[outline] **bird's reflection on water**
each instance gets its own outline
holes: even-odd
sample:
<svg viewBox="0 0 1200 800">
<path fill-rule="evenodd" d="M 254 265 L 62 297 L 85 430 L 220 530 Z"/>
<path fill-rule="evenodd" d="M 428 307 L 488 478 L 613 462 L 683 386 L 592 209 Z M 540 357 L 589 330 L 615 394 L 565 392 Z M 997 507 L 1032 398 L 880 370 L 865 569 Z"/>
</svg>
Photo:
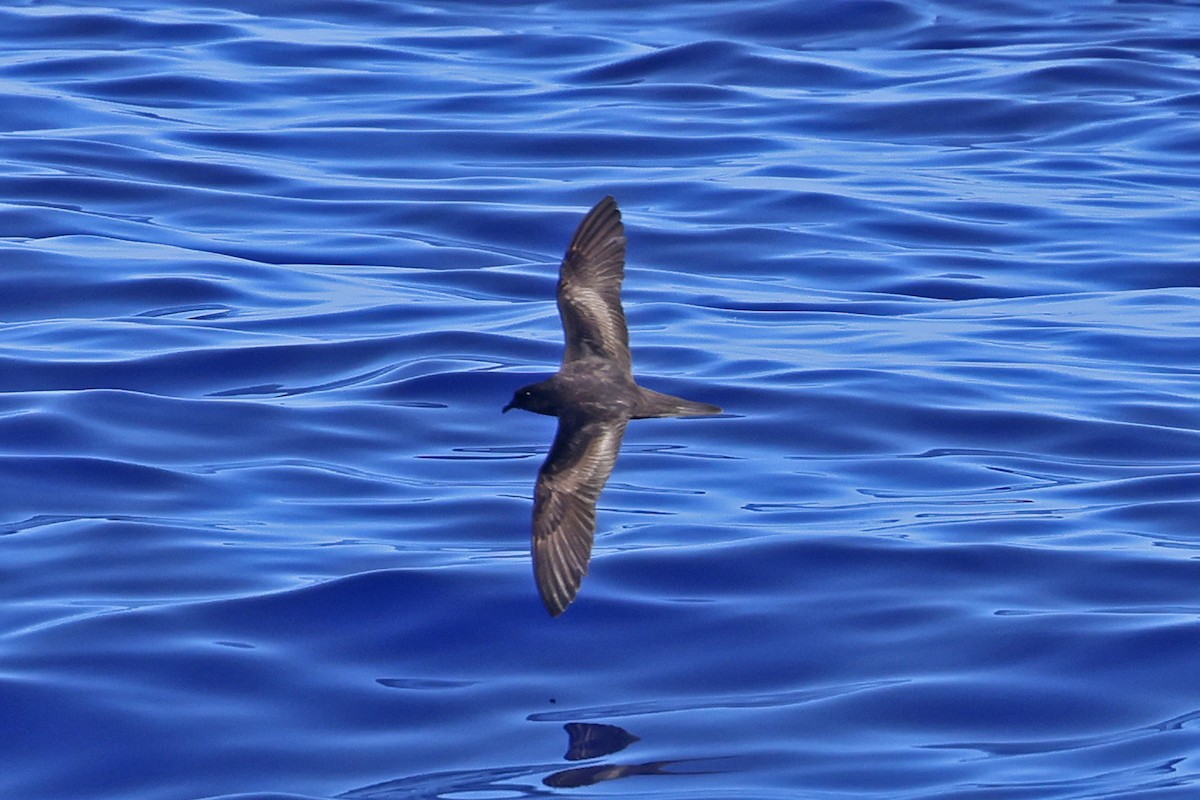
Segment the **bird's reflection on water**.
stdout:
<svg viewBox="0 0 1200 800">
<path fill-rule="evenodd" d="M 564 726 L 569 738 L 568 749 L 564 757 L 569 761 L 578 761 L 599 758 L 621 751 L 640 739 L 619 726 L 591 723 L 568 723 Z M 604 781 L 637 774 L 663 774 L 660 768 L 672 762 L 662 761 L 643 764 L 599 764 L 558 771 L 543 778 L 543 785 L 558 788 L 568 788 L 591 785 Z"/>
<path fill-rule="evenodd" d="M 710 759 L 677 759 L 623 764 L 601 762 L 562 769 L 560 763 L 548 763 L 432 773 L 407 777 L 353 790 L 337 796 L 343 800 L 396 800 L 400 797 L 432 800 L 465 793 L 486 793 L 493 797 L 535 797 L 553 794 L 552 789 L 582 787 L 620 778 L 642 775 L 703 774 L 717 771 L 712 769 L 697 770 L 697 765 Z M 623 750 L 638 741 L 638 737 L 615 725 L 572 722 L 563 726 L 569 738 L 565 761 L 583 761 L 601 759 Z M 540 784 L 518 782 L 519 779 L 545 773 Z M 679 765 L 680 769 L 672 772 L 671 767 Z"/>
<path fill-rule="evenodd" d="M 571 722 L 563 726 L 569 738 L 568 749 L 564 756 L 567 761 L 576 761 L 602 757 L 621 751 L 640 739 L 619 726 L 604 724 Z"/>
</svg>

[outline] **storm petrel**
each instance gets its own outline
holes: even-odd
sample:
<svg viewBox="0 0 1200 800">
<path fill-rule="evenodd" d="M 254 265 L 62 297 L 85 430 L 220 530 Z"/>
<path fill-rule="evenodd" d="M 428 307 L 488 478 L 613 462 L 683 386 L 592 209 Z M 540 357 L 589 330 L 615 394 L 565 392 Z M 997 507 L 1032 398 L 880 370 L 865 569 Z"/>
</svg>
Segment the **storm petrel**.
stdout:
<svg viewBox="0 0 1200 800">
<path fill-rule="evenodd" d="M 559 616 L 575 598 L 588 567 L 595 533 L 597 500 L 615 465 L 629 419 L 716 415 L 721 408 L 656 392 L 638 386 L 632 374 L 627 325 L 620 298 L 624 270 L 626 239 L 618 207 L 613 197 L 605 197 L 585 217 L 574 234 L 561 266 L 557 289 L 557 303 L 564 331 L 565 347 L 561 369 L 549 379 L 518 389 L 504 411 L 516 408 L 558 417 L 557 431 L 547 457 L 539 471 L 534 494 L 532 530 L 532 552 L 536 582 L 544 604 L 552 616 Z"/>
</svg>

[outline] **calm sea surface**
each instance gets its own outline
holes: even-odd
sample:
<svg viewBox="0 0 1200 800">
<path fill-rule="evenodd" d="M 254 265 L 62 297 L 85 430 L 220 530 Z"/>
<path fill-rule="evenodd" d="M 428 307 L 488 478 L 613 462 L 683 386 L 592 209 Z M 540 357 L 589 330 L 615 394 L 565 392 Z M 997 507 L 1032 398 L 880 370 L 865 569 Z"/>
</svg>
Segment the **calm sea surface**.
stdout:
<svg viewBox="0 0 1200 800">
<path fill-rule="evenodd" d="M 807 2 L 393 2 L 382 0 L 118 0 L 105 4 L 19 0 L 0 8 L 0 797 L 16 800 L 504 800 L 522 797 L 821 800 L 1181 800 L 1200 797 L 1200 4 L 1189 2 L 854 0 Z M 724 406 L 722 418 L 634 422 L 602 501 L 593 570 L 568 614 L 551 620 L 536 597 L 528 555 L 531 490 L 555 421 L 499 411 L 516 387 L 556 370 L 562 339 L 553 297 L 558 261 L 582 212 L 608 193 L 622 204 L 630 241 L 626 299 L 637 371 L 649 387 Z"/>
</svg>

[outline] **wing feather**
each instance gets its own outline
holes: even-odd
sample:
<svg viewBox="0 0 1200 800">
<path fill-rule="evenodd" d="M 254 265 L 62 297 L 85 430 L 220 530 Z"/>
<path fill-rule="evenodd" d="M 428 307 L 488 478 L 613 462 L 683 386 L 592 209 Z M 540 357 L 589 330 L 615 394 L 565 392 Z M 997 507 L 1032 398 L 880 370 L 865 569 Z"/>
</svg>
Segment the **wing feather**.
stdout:
<svg viewBox="0 0 1200 800">
<path fill-rule="evenodd" d="M 574 599 L 587 571 L 594 539 L 597 501 L 615 465 L 628 420 L 588 420 L 560 417 L 555 440 L 538 476 L 534 497 L 532 547 L 536 583 L 547 610 L 554 616 L 560 615 Z"/>
<path fill-rule="evenodd" d="M 564 364 L 588 355 L 597 354 L 613 359 L 628 373 L 631 369 L 627 322 L 621 305 L 621 287 L 624 275 L 626 239 L 619 209 L 613 197 L 604 197 L 582 220 L 570 244 L 561 266 L 557 292 L 557 300 L 565 336 Z"/>
</svg>

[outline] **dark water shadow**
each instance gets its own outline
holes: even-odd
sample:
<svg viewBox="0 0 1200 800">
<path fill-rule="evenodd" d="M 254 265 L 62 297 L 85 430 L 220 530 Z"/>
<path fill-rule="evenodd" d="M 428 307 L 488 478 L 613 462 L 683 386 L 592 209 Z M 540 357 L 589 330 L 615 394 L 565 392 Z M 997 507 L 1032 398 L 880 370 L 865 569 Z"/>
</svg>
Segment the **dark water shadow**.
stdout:
<svg viewBox="0 0 1200 800">
<path fill-rule="evenodd" d="M 639 741 L 639 737 L 616 725 L 571 722 L 563 726 L 569 740 L 564 759 L 570 761 L 598 760 L 591 764 L 564 769 L 556 762 L 437 772 L 396 779 L 353 790 L 337 796 L 341 800 L 384 800 L 430 798 L 445 798 L 470 793 L 483 793 L 492 797 L 536 797 L 554 794 L 553 789 L 584 787 L 622 778 L 643 775 L 661 775 L 708 774 L 719 771 L 707 766 L 713 759 L 670 759 L 620 764 L 599 760 L 623 750 Z M 540 784 L 530 779 L 543 774 Z"/>
</svg>

